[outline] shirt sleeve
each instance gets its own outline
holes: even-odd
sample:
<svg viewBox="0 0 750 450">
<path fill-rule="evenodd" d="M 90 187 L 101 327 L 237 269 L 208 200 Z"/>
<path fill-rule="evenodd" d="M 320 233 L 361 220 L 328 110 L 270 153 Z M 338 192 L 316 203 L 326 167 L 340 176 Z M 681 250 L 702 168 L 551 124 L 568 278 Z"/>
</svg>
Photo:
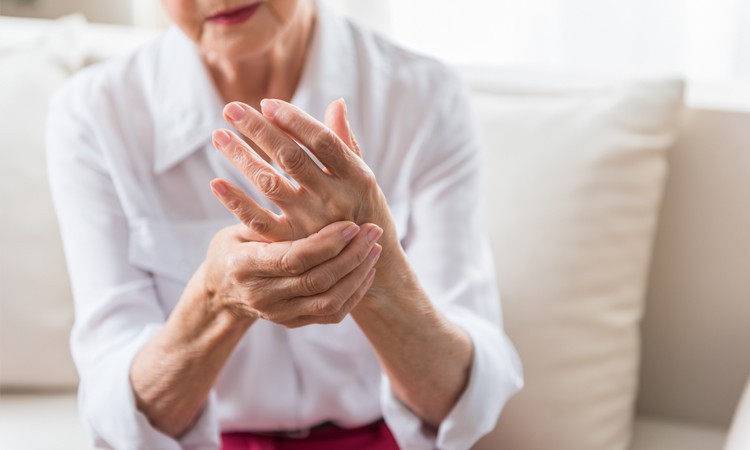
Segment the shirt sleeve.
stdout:
<svg viewBox="0 0 750 450">
<path fill-rule="evenodd" d="M 454 407 L 435 432 L 423 426 L 423 422 L 394 395 L 387 377 L 382 376 L 381 401 L 384 417 L 402 448 L 423 449 L 465 450 L 493 429 L 506 402 L 523 384 L 521 366 L 517 353 L 502 329 L 500 306 L 489 242 L 486 235 L 483 211 L 481 153 L 468 99 L 468 92 L 457 76 L 444 69 L 449 75 L 441 83 L 433 121 L 428 122 L 432 136 L 420 145 L 412 187 L 411 212 L 409 229 L 403 243 L 408 258 L 423 288 L 433 303 L 455 324 L 467 333 L 473 343 L 473 359 L 468 385 Z"/>
<path fill-rule="evenodd" d="M 103 131 L 95 126 L 94 113 L 83 105 L 83 99 L 102 98 L 98 93 L 84 92 L 80 82 L 75 90 L 68 85 L 53 99 L 49 111 L 46 131 L 47 145 L 47 165 L 51 191 L 60 227 L 75 303 L 75 321 L 71 336 L 71 350 L 80 378 L 79 393 L 79 412 L 97 447 L 121 449 L 215 449 L 219 447 L 219 433 L 213 392 L 194 426 L 178 441 L 155 429 L 137 408 L 129 377 L 130 368 L 135 355 L 159 330 L 167 316 L 160 306 L 151 274 L 128 263 L 129 226 L 99 138 Z"/>
</svg>

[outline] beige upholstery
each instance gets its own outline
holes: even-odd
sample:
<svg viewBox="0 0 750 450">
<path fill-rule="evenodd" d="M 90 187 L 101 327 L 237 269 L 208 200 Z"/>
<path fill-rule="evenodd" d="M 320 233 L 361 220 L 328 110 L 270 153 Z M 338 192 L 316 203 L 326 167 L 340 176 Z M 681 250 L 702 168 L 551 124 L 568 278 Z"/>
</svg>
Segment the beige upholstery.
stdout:
<svg viewBox="0 0 750 450">
<path fill-rule="evenodd" d="M 610 83 L 581 87 L 556 86 L 543 79 L 516 78 L 505 71 L 488 72 L 479 84 L 468 73 L 485 152 L 488 229 L 495 259 L 507 333 L 516 346 L 524 365 L 526 387 L 507 404 L 496 430 L 477 445 L 476 450 L 507 448 L 518 450 L 623 450 L 629 445 L 637 384 L 639 319 L 642 315 L 650 257 L 667 167 L 666 152 L 673 142 L 682 106 L 682 83 L 677 80 L 631 83 Z"/>
<path fill-rule="evenodd" d="M 685 115 L 679 142 L 669 154 L 670 168 L 656 241 L 643 327 L 643 352 L 638 410 L 645 413 L 696 421 L 728 427 L 741 392 L 750 372 L 750 114 L 693 109 Z"/>
<path fill-rule="evenodd" d="M 647 416 L 638 416 L 634 425 L 633 441 L 630 450 L 721 450 L 724 442 L 726 430 L 719 426 Z"/>
</svg>

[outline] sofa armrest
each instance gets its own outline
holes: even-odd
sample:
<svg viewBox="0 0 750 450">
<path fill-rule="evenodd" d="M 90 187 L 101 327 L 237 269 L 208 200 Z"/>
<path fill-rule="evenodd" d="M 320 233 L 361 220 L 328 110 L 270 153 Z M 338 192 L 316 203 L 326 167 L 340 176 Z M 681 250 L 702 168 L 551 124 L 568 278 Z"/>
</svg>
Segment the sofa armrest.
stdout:
<svg viewBox="0 0 750 450">
<path fill-rule="evenodd" d="M 742 397 L 735 413 L 724 450 L 743 450 L 750 449 L 750 380 L 749 378 Z"/>
</svg>

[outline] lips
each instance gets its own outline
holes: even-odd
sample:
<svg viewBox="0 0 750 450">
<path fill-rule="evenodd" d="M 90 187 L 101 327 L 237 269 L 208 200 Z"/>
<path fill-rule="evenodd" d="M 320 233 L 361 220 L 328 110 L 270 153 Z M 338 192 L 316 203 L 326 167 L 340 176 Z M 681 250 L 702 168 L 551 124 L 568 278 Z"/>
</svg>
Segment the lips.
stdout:
<svg viewBox="0 0 750 450">
<path fill-rule="evenodd" d="M 252 4 L 233 8 L 222 11 L 209 17 L 207 20 L 213 23 L 224 25 L 232 25 L 244 22 L 250 19 L 261 5 L 261 2 L 257 2 Z"/>
</svg>

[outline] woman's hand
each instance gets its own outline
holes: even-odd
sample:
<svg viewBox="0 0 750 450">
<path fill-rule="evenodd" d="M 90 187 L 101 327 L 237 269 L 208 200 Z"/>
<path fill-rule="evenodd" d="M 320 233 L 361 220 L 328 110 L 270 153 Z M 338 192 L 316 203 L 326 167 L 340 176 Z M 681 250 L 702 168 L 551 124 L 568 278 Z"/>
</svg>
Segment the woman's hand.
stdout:
<svg viewBox="0 0 750 450">
<path fill-rule="evenodd" d="M 309 236 L 298 240 L 269 243 L 254 241 L 251 232 L 243 224 L 227 227 L 217 233 L 210 245 L 204 265 L 206 289 L 213 300 L 239 317 L 264 319 L 292 328 L 314 323 L 338 323 L 358 304 L 372 284 L 375 273 L 374 266 L 380 256 L 381 246 L 376 243 L 383 231 L 372 223 L 359 226 L 350 222 L 336 222 Z"/>
<path fill-rule="evenodd" d="M 178 303 L 157 335 L 138 352 L 131 367 L 130 379 L 138 407 L 156 428 L 174 437 L 179 437 L 194 423 L 220 370 L 255 319 L 262 318 L 291 328 L 316 323 L 338 323 L 358 304 L 372 284 L 381 248 L 376 242 L 383 231 L 372 223 L 359 226 L 350 222 L 336 222 L 303 239 L 273 243 L 258 242 L 256 236 L 242 224 L 224 228 L 215 235 L 209 247 L 206 259 L 190 280 Z"/>
<path fill-rule="evenodd" d="M 346 119 L 343 102 L 334 102 L 327 111 L 325 126 L 295 107 L 279 100 L 263 100 L 262 114 L 244 104 L 232 103 L 225 108 L 225 116 L 249 141 L 249 145 L 232 133 L 222 129 L 214 133 L 214 144 L 236 167 L 242 171 L 258 190 L 278 206 L 283 214 L 277 215 L 260 207 L 236 187 L 223 180 L 214 180 L 211 185 L 218 198 L 251 230 L 271 241 L 303 238 L 330 223 L 345 220 L 360 224 L 375 223 L 384 229 L 377 279 L 369 282 L 372 287 L 359 289 L 356 293 L 367 292 L 367 297 L 352 313 L 353 318 L 371 343 L 395 394 L 428 425 L 437 427 L 455 405 L 468 382 L 473 355 L 472 343 L 466 332 L 449 321 L 432 303 L 425 293 L 400 246 L 385 198 L 372 172 L 363 161 Z M 264 152 L 298 183 L 293 183 L 276 172 L 261 156 Z M 323 165 L 321 169 L 300 146 L 306 147 Z M 448 358 L 433 358 L 436 353 L 452 356 Z"/>
<path fill-rule="evenodd" d="M 345 220 L 360 224 L 375 223 L 385 230 L 384 241 L 389 244 L 397 243 L 395 231 L 385 197 L 379 187 L 373 173 L 361 158 L 357 145 L 349 128 L 343 101 L 332 102 L 326 114 L 326 126 L 291 104 L 278 100 L 264 100 L 262 104 L 263 114 L 242 103 L 230 103 L 225 109 L 225 118 L 249 140 L 250 144 L 227 130 L 217 130 L 213 136 L 214 145 L 238 168 L 261 193 L 277 205 L 284 214 L 279 216 L 259 206 L 238 188 L 225 180 L 218 179 L 211 182 L 214 192 L 227 208 L 252 230 L 270 241 L 299 239 L 317 231 L 330 223 Z M 296 181 L 297 185 L 280 174 L 260 155 L 262 151 L 274 160 L 283 171 Z M 322 169 L 301 147 L 305 147 L 323 164 Z"/>
</svg>

